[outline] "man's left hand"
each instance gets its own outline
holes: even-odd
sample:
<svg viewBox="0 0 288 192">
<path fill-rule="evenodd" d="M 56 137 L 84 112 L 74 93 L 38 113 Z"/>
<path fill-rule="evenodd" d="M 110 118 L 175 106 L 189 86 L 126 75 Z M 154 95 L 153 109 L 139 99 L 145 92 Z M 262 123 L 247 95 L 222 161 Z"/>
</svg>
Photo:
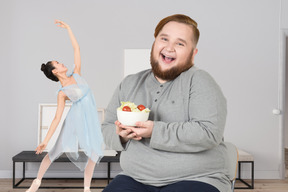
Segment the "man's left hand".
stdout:
<svg viewBox="0 0 288 192">
<path fill-rule="evenodd" d="M 150 121 L 140 122 L 136 122 L 136 127 L 130 127 L 131 130 L 139 136 L 145 138 L 149 138 L 151 137 L 154 125 L 154 122 L 149 120 Z"/>
</svg>

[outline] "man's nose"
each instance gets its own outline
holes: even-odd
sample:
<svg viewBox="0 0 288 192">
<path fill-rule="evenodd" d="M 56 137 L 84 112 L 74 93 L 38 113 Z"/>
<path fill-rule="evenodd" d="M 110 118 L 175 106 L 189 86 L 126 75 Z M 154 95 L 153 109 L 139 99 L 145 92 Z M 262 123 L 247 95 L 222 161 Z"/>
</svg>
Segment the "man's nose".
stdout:
<svg viewBox="0 0 288 192">
<path fill-rule="evenodd" d="M 169 42 L 166 47 L 166 50 L 170 52 L 171 52 L 175 51 L 174 44 Z"/>
</svg>

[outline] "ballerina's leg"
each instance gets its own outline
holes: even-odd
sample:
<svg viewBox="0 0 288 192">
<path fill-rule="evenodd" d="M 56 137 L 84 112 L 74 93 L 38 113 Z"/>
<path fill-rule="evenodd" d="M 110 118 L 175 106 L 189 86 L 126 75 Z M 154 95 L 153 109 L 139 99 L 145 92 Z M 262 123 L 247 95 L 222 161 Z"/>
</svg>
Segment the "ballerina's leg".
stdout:
<svg viewBox="0 0 288 192">
<path fill-rule="evenodd" d="M 89 158 L 87 165 L 85 169 L 84 176 L 84 192 L 90 192 L 90 187 L 93 174 L 95 165 L 96 163 L 94 162 Z"/>
<path fill-rule="evenodd" d="M 26 192 L 36 192 L 40 186 L 41 185 L 41 181 L 45 173 L 51 164 L 51 162 L 49 158 L 48 153 L 43 159 L 40 165 L 37 177 L 38 178 L 34 179 L 30 187 Z"/>
</svg>

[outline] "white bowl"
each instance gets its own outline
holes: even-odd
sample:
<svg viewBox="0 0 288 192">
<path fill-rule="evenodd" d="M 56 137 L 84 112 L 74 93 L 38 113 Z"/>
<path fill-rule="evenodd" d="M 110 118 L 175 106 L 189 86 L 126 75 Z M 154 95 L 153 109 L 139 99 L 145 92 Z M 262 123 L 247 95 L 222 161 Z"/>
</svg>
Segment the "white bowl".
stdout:
<svg viewBox="0 0 288 192">
<path fill-rule="evenodd" d="M 119 122 L 124 125 L 129 126 L 136 126 L 135 123 L 139 121 L 147 121 L 149 116 L 149 112 L 129 112 L 125 111 L 117 110 L 117 117 Z"/>
</svg>

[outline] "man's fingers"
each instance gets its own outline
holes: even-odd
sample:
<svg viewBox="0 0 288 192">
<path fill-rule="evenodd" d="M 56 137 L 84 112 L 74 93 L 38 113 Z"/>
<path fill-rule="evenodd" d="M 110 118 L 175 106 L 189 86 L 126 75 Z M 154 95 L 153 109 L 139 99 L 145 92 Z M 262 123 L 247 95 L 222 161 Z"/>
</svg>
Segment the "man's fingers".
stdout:
<svg viewBox="0 0 288 192">
<path fill-rule="evenodd" d="M 133 130 L 127 129 L 125 130 L 119 131 L 119 135 L 123 137 L 127 137 L 131 132 Z"/>
<path fill-rule="evenodd" d="M 131 132 L 132 131 L 139 135 L 140 134 L 144 131 L 143 128 L 131 128 Z"/>
<path fill-rule="evenodd" d="M 143 138 L 138 138 L 137 134 L 132 131 L 131 129 L 126 129 L 128 130 L 124 130 L 119 133 L 120 136 L 124 138 L 131 139 L 139 140 Z M 135 139 L 136 138 L 138 139 Z"/>
<path fill-rule="evenodd" d="M 143 138 L 139 136 L 136 136 L 132 139 L 135 140 L 141 140 Z"/>
</svg>

